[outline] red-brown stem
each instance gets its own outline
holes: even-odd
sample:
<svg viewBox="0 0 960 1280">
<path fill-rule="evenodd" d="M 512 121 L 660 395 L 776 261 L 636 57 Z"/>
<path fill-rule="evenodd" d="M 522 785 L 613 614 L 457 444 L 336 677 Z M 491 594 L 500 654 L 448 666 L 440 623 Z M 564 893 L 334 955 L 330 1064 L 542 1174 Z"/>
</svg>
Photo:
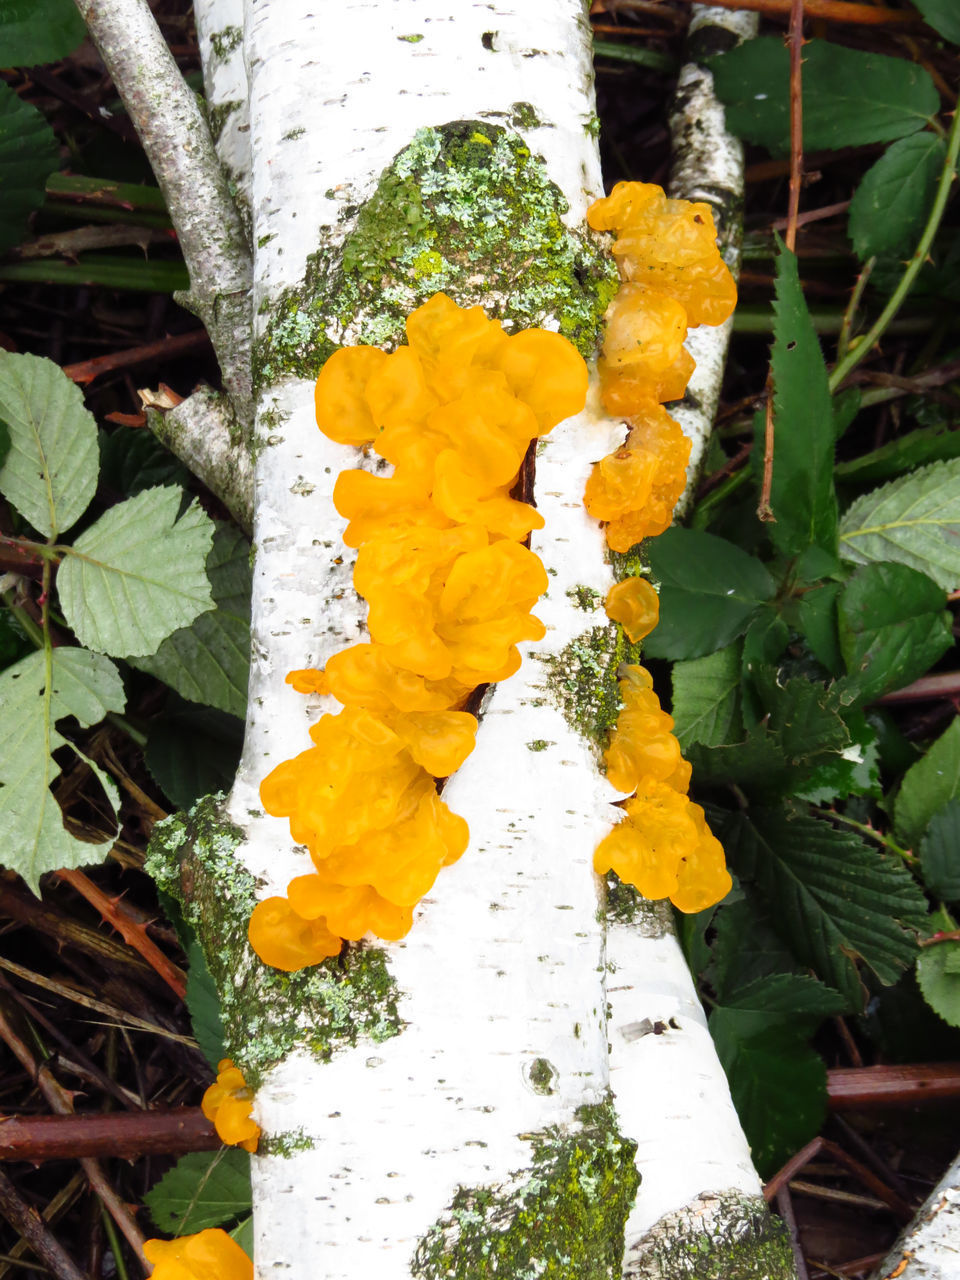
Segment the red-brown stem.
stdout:
<svg viewBox="0 0 960 1280">
<path fill-rule="evenodd" d="M 827 1074 L 827 1090 L 831 1110 L 841 1111 L 883 1107 L 910 1107 L 922 1102 L 933 1102 L 960 1099 L 960 1061 L 925 1064 L 895 1064 L 864 1067 L 831 1069 Z"/>
<path fill-rule="evenodd" d="M 76 383 L 85 384 L 102 375 L 115 370 L 153 361 L 164 361 L 211 345 L 206 330 L 200 329 L 185 334 L 169 337 L 150 343 L 69 365 L 64 367 L 64 373 Z"/>
<path fill-rule="evenodd" d="M 799 202 L 803 173 L 802 77 L 802 61 L 804 0 L 792 0 L 788 35 L 790 58 L 790 169 L 787 222 L 785 233 L 785 243 L 790 252 L 795 252 Z"/>
<path fill-rule="evenodd" d="M 121 899 L 110 899 L 84 872 L 77 870 L 62 870 L 56 873 L 59 879 L 69 884 L 99 911 L 102 917 L 120 933 L 126 942 L 136 950 L 181 999 L 186 999 L 186 981 L 184 973 L 161 951 L 147 934 L 145 926 L 133 921 L 122 908 Z"/>
<path fill-rule="evenodd" d="M 221 1144 L 212 1124 L 198 1108 L 183 1107 L 164 1111 L 120 1112 L 72 1115 L 15 1116 L 0 1118 L 0 1160 L 40 1162 L 52 1159 L 114 1157 L 132 1159 L 155 1154 L 177 1155 L 218 1149 Z"/>
<path fill-rule="evenodd" d="M 809 17 L 862 25 L 909 27 L 921 25 L 919 15 L 908 11 L 838 0 L 806 0 L 806 11 Z M 754 11 L 769 15 L 790 15 L 793 0 L 709 0 L 719 8 Z M 684 3 L 693 3 L 697 0 L 683 0 Z"/>
<path fill-rule="evenodd" d="M 906 1223 L 913 1218 L 913 1209 L 903 1198 L 889 1187 L 871 1170 L 837 1144 L 818 1136 L 787 1162 L 765 1186 L 763 1193 L 768 1202 L 774 1199 L 779 1191 L 807 1164 L 817 1155 L 824 1152 L 840 1163 L 878 1198 L 883 1201 L 902 1222 Z"/>
</svg>

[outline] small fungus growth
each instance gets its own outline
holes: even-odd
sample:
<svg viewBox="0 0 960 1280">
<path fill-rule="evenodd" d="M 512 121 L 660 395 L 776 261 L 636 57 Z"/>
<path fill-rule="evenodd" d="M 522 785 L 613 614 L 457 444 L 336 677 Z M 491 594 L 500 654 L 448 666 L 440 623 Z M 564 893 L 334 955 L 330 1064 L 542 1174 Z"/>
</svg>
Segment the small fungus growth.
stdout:
<svg viewBox="0 0 960 1280">
<path fill-rule="evenodd" d="M 222 1229 L 216 1228 L 166 1241 L 151 1238 L 144 1243 L 144 1255 L 153 1266 L 153 1280 L 246 1280 L 253 1280 L 253 1263 L 240 1245 Z"/>
<path fill-rule="evenodd" d="M 317 421 L 324 434 L 339 443 L 373 449 L 394 466 L 389 477 L 355 469 L 340 475 L 333 492 L 335 507 L 349 521 L 343 540 L 358 551 L 353 584 L 368 604 L 369 641 L 333 654 L 323 671 L 293 671 L 287 678 L 297 691 L 330 694 L 344 706 L 338 715 L 325 715 L 309 730 L 314 746 L 276 767 L 260 785 L 264 808 L 289 820 L 292 837 L 309 849 L 315 870 L 289 882 L 286 896 L 269 897 L 255 907 L 248 930 L 252 947 L 267 964 L 292 971 L 339 953 L 342 939 L 357 940 L 369 932 L 388 941 L 402 938 L 411 927 L 413 908 L 432 886 L 440 870 L 458 859 L 468 846 L 468 827 L 437 795 L 436 780 L 454 773 L 474 747 L 477 719 L 463 708 L 476 687 L 505 679 L 520 667 L 519 641 L 542 639 L 544 626 L 530 611 L 548 586 L 543 565 L 522 541 L 544 521 L 531 505 L 510 496 L 530 443 L 584 407 L 587 367 L 571 343 L 556 333 L 531 328 L 509 336 L 477 306 L 464 310 L 440 292 L 410 314 L 406 324 L 408 343 L 390 354 L 370 345 L 341 348 L 326 360 L 316 385 Z"/>
<path fill-rule="evenodd" d="M 662 403 L 682 397 L 695 363 L 683 347 L 688 326 L 723 323 L 732 312 L 736 299 L 735 284 L 719 253 L 711 210 L 707 204 L 667 199 L 659 186 L 623 181 L 587 211 L 590 227 L 618 234 L 612 249 L 624 282 L 608 310 L 599 369 L 602 401 L 609 414 L 625 418 L 629 430 L 624 444 L 594 466 L 583 499 L 589 513 L 604 523 L 607 542 L 614 551 L 625 553 L 642 539 L 665 531 L 684 485 L 691 444 Z M 682 760 L 671 717 L 662 711 L 648 672 L 639 665 L 623 665 L 618 681 L 622 706 L 605 753 L 607 778 L 619 791 L 633 793 L 622 805 L 626 815 L 595 849 L 594 866 L 600 875 L 612 870 L 651 900 L 668 898 L 683 912 L 697 912 L 722 899 L 732 886 L 722 848 L 707 826 L 702 808 L 688 800 L 691 766 Z M 614 585 L 604 602 L 609 618 L 621 624 L 632 643 L 643 639 L 657 624 L 660 603 L 651 584 L 633 576 Z"/>
<path fill-rule="evenodd" d="M 261 1129 L 251 1117 L 253 1102 L 253 1092 L 248 1087 L 242 1073 L 229 1058 L 219 1061 L 217 1079 L 205 1092 L 201 1102 L 201 1106 L 204 1116 L 213 1123 L 217 1133 L 223 1143 L 230 1145 L 239 1145 L 249 1152 L 256 1151 Z"/>
</svg>

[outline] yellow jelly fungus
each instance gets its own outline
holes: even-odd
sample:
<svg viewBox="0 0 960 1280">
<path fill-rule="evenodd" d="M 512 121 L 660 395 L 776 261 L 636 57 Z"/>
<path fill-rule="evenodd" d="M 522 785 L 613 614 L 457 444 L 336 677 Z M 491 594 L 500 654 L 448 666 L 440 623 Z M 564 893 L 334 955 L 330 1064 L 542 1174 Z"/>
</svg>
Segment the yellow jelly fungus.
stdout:
<svg viewBox="0 0 960 1280">
<path fill-rule="evenodd" d="M 370 643 L 355 644 L 330 658 L 323 673 L 305 668 L 287 678 L 299 692 L 331 694 L 344 706 L 340 714 L 323 715 L 309 730 L 314 745 L 275 767 L 261 785 L 261 800 L 270 815 L 288 818 L 293 839 L 308 849 L 315 871 L 291 880 L 285 897 L 268 898 L 254 909 L 249 928 L 250 944 L 265 962 L 291 971 L 338 953 L 341 939 L 402 938 L 411 926 L 413 909 L 444 868 L 460 858 L 468 844 L 468 827 L 437 795 L 436 780 L 456 771 L 473 748 L 477 720 L 463 708 L 476 687 L 507 678 L 520 667 L 519 643 L 543 638 L 544 626 L 531 612 L 549 582 L 540 560 L 522 541 L 544 522 L 532 506 L 512 496 L 532 442 L 584 407 L 587 367 L 572 345 L 558 334 L 529 329 L 510 336 L 478 307 L 463 309 L 439 293 L 407 318 L 407 343 L 389 355 L 374 347 L 347 347 L 336 352 L 323 366 L 315 392 L 320 431 L 338 443 L 372 448 L 394 467 L 390 476 L 360 470 L 341 473 L 332 492 L 335 506 L 348 522 L 344 542 L 358 549 L 353 586 L 367 602 Z"/>
<path fill-rule="evenodd" d="M 606 412 L 626 419 L 632 428 L 625 445 L 595 465 L 587 485 L 584 503 L 592 516 L 605 523 L 607 542 L 614 551 L 626 552 L 638 542 L 667 528 L 685 483 L 690 444 L 660 405 L 682 398 L 695 364 L 683 344 L 689 326 L 721 323 L 731 315 L 737 297 L 734 282 L 718 251 L 712 213 L 706 204 L 667 199 L 661 188 L 651 184 L 619 183 L 606 198 L 595 203 L 586 214 L 591 228 L 617 233 L 613 250 L 624 283 L 608 309 L 599 370 L 601 399 Z"/>
<path fill-rule="evenodd" d="M 253 1094 L 247 1086 L 241 1071 L 227 1058 L 219 1062 L 216 1082 L 207 1089 L 201 1102 L 202 1111 L 206 1118 L 212 1121 L 222 1142 L 229 1145 L 239 1145 L 251 1153 L 256 1150 L 261 1129 L 251 1117 Z"/>
<path fill-rule="evenodd" d="M 604 523 L 607 542 L 614 551 L 625 553 L 643 539 L 665 531 L 684 486 L 691 443 L 661 405 L 682 397 L 695 364 L 682 345 L 689 325 L 722 323 L 732 312 L 736 298 L 735 284 L 719 254 L 711 211 L 706 204 L 670 200 L 653 184 L 621 183 L 587 211 L 591 228 L 616 234 L 613 251 L 624 284 L 610 305 L 599 368 L 601 402 L 608 413 L 625 419 L 630 430 L 622 446 L 593 466 L 583 500 L 591 516 Z M 597 847 L 594 868 L 601 874 L 611 870 L 650 899 L 669 897 L 681 911 L 696 912 L 722 899 L 732 886 L 721 846 L 709 831 L 702 809 L 687 798 L 691 769 L 681 756 L 671 717 L 662 711 L 648 673 L 640 666 L 625 666 L 620 671 L 621 710 L 604 755 L 607 778 L 618 791 L 634 794 L 622 803 L 626 815 Z M 640 642 L 657 624 L 660 603 L 651 585 L 639 577 L 616 583 L 605 600 L 608 617 L 622 625 L 630 641 Z"/>
<path fill-rule="evenodd" d="M 144 1255 L 153 1266 L 153 1280 L 253 1280 L 253 1263 L 238 1243 L 219 1227 L 169 1241 L 154 1239 L 146 1240 L 143 1247 Z"/>
<path fill-rule="evenodd" d="M 659 598 L 655 589 L 645 578 L 630 577 L 615 584 L 608 593 L 605 602 L 607 616 L 621 624 L 631 642 L 636 643 L 643 639 L 656 627 L 659 617 Z"/>
</svg>

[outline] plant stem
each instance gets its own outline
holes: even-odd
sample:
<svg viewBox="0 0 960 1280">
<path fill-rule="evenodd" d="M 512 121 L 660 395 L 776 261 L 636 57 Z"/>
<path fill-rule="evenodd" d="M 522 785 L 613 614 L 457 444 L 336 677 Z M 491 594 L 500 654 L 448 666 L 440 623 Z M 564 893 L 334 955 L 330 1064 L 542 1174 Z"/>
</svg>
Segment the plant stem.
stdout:
<svg viewBox="0 0 960 1280">
<path fill-rule="evenodd" d="M 609 58 L 613 60 L 638 64 L 653 70 L 667 73 L 674 72 L 677 68 L 677 60 L 669 55 L 650 49 L 625 45 L 610 41 L 593 40 L 594 55 Z"/>
<path fill-rule="evenodd" d="M 885 307 L 867 334 L 838 362 L 829 378 L 830 391 L 835 392 L 849 374 L 864 357 L 871 352 L 906 298 L 918 273 L 926 260 L 945 211 L 956 172 L 957 157 L 960 152 L 960 110 L 954 113 L 948 140 L 947 155 L 929 218 L 916 248 L 901 279 Z"/>
<path fill-rule="evenodd" d="M 910 851 L 904 849 L 887 836 L 868 825 L 831 810 L 825 815 L 831 820 L 853 828 L 868 838 L 885 847 L 903 859 L 908 865 L 913 866 L 918 863 L 918 858 Z"/>
<path fill-rule="evenodd" d="M 5 590 L 2 594 L 3 602 L 14 616 L 30 640 L 34 643 L 37 648 L 42 648 L 44 642 L 42 630 L 26 610 L 21 606 L 14 603 L 13 598 L 13 593 Z"/>
<path fill-rule="evenodd" d="M 853 321 L 855 317 L 864 291 L 876 262 L 876 256 L 872 256 L 865 263 L 858 276 L 847 307 L 845 311 L 837 345 L 837 360 L 843 360 L 849 349 Z"/>
</svg>

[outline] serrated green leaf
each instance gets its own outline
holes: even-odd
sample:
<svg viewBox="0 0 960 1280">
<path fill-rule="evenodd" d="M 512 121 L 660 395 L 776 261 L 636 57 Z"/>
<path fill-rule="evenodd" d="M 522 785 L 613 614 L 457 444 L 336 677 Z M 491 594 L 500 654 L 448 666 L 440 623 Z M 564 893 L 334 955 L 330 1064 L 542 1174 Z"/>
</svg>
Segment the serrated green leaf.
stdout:
<svg viewBox="0 0 960 1280">
<path fill-rule="evenodd" d="M 68 530 L 84 512 L 95 494 L 98 472 L 97 432 L 94 417 L 85 409 L 81 392 L 55 363 L 42 357 L 0 351 L 0 416 L 10 432 L 10 450 L 0 471 L 0 491 L 30 524 L 42 534 L 53 538 Z"/>
<path fill-rule="evenodd" d="M 931 77 L 923 68 L 902 59 L 856 50 L 821 40 L 805 41 L 803 56 L 803 145 L 806 150 L 822 150 L 889 141 L 918 132 L 938 112 L 939 98 Z M 771 36 L 747 41 L 728 52 L 707 60 L 720 98 L 726 108 L 726 125 L 738 136 L 763 145 L 776 154 L 789 152 L 789 52 L 780 38 Z"/>
<path fill-rule="evenodd" d="M 946 142 L 932 132 L 925 131 L 894 142 L 864 176 L 853 197 L 849 211 L 848 234 L 857 255 L 862 261 L 873 256 L 900 253 L 913 247 L 926 222 L 946 156 Z"/>
<path fill-rule="evenodd" d="M 849 733 L 839 713 L 841 705 L 837 693 L 797 677 L 780 686 L 774 682 L 768 689 L 758 680 L 766 711 L 764 718 L 752 728 L 742 743 L 712 747 L 694 744 L 687 753 L 698 784 L 723 785 L 736 784 L 751 794 L 765 797 L 794 792 L 824 760 L 842 752 L 850 745 Z"/>
<path fill-rule="evenodd" d="M 58 60 L 70 54 L 83 40 L 86 34 L 86 27 L 72 0 L 0 0 L 0 60 L 4 67 L 33 66 Z"/>
<path fill-rule="evenodd" d="M 187 1235 L 221 1225 L 249 1212 L 252 1206 L 250 1182 L 250 1156 L 238 1148 L 222 1148 L 215 1152 L 192 1153 L 181 1158 L 145 1196 L 144 1201 L 156 1226 L 161 1230 L 176 1235 Z"/>
<path fill-rule="evenodd" d="M 774 311 L 774 340 L 771 363 L 774 386 L 774 463 L 770 502 L 776 519 L 768 527 L 773 545 L 785 555 L 798 555 L 814 545 L 835 556 L 837 541 L 837 508 L 833 485 L 834 446 L 835 440 L 833 413 L 825 363 L 800 285 L 795 255 L 781 245 L 777 256 Z M 754 447 L 763 452 L 762 435 Z"/>
<path fill-rule="evenodd" d="M 29 215 L 43 203 L 46 178 L 59 167 L 59 150 L 52 130 L 38 110 L 22 100 L 5 82 L 0 82 L 0 188 L 3 192 L 3 200 L 0 206 L 0 252 L 20 243 L 26 233 Z"/>
<path fill-rule="evenodd" d="M 760 979 L 779 973 L 801 973 L 802 969 L 776 930 L 754 887 L 742 886 L 744 895 L 739 901 L 724 904 L 718 908 L 713 922 L 714 934 L 710 966 L 707 975 L 721 1005 L 729 994 Z M 714 826 L 713 808 L 709 819 Z"/>
<path fill-rule="evenodd" d="M 182 494 L 178 488 L 152 488 L 110 509 L 68 549 L 58 574 L 57 584 L 63 612 L 80 641 L 90 648 L 117 656 L 153 654 L 166 637 L 214 606 L 205 567 L 215 528 L 196 502 L 177 520 Z"/>
<path fill-rule="evenodd" d="M 249 669 L 249 647 L 251 576 L 248 540 L 232 526 L 222 525 L 217 528 L 206 565 L 215 608 L 199 616 L 190 627 L 176 631 L 164 641 L 153 657 L 133 659 L 133 665 L 161 679 L 188 701 L 216 708 L 233 716 L 245 718 Z"/>
<path fill-rule="evenodd" d="M 932 579 L 907 565 L 879 562 L 862 567 L 850 577 L 838 600 L 838 617 L 840 645 L 848 673 L 859 692 L 859 701 L 872 701 L 887 692 L 903 687 L 923 674 L 953 645 L 952 618 L 946 610 L 945 592 Z"/>
<path fill-rule="evenodd" d="M 651 571 L 660 584 L 660 621 L 655 631 L 644 641 L 644 651 L 648 656 L 681 659 L 700 657 L 727 645 L 745 630 L 758 607 L 775 594 L 775 583 L 761 562 L 722 538 L 704 532 L 676 527 L 669 529 L 648 546 Z"/>
<path fill-rule="evenodd" d="M 252 1260 L 254 1252 L 254 1226 L 253 1217 L 251 1213 L 239 1223 L 229 1234 L 244 1250 Z"/>
<path fill-rule="evenodd" d="M 150 728 L 144 759 L 152 775 L 177 808 L 188 809 L 203 796 L 230 789 L 237 769 L 243 742 L 243 721 L 212 708 L 184 704 L 155 718 Z"/>
<path fill-rule="evenodd" d="M 960 586 L 960 457 L 947 462 L 936 463 L 892 482 L 858 499 L 843 516 L 840 528 L 840 553 L 847 560 L 860 564 L 889 561 L 905 564 L 926 574 L 948 591 Z"/>
<path fill-rule="evenodd" d="M 912 929 L 920 928 L 926 917 L 926 898 L 898 859 L 880 848 L 868 845 L 851 832 L 837 831 L 824 820 L 801 814 L 792 815 L 781 808 L 752 808 L 747 812 L 719 817 L 720 829 L 714 828 L 737 875 L 755 881 L 779 930 L 800 962 L 810 965 L 823 981 L 840 992 L 851 1007 L 862 1007 L 863 995 L 855 961 L 862 960 L 884 984 L 892 984 L 916 956 L 916 941 Z"/>
<path fill-rule="evenodd" d="M 697 741 L 707 746 L 716 746 L 741 735 L 742 729 L 738 706 L 741 661 L 740 644 L 736 642 L 704 657 L 675 663 L 672 669 L 673 694 L 672 709 L 676 735 L 683 749 Z"/>
<path fill-rule="evenodd" d="M 50 753 L 70 744 L 55 728 L 55 722 L 72 715 L 85 727 L 98 723 L 110 710 L 121 711 L 126 703 L 119 674 L 109 658 L 80 649 L 62 647 L 52 650 L 52 682 L 48 691 L 44 652 L 36 652 L 0 673 L 0 721 L 6 730 L 0 743 L 0 842 L 4 866 L 19 873 L 36 893 L 40 877 L 45 871 L 83 866 L 100 860 L 112 841 L 101 844 L 84 843 L 70 835 L 64 826 L 62 813 L 49 788 L 61 771 Z"/>
<path fill-rule="evenodd" d="M 936 461 L 947 460 L 960 456 L 960 431 L 954 430 L 944 423 L 910 432 L 875 450 L 837 465 L 836 474 L 838 479 L 860 486 L 888 480 L 916 468 Z"/>
<path fill-rule="evenodd" d="M 846 1008 L 841 994 L 808 975 L 792 973 L 779 973 L 761 977 L 727 994 L 721 1006 L 762 1021 L 754 1023 L 744 1020 L 741 1025 L 758 1030 L 769 1027 L 775 1018 L 782 1017 L 794 1026 L 797 1018 L 802 1017 L 814 1020 L 838 1014 Z"/>
<path fill-rule="evenodd" d="M 924 756 L 907 770 L 896 798 L 894 810 L 894 826 L 897 837 L 909 847 L 917 847 L 932 817 L 951 801 L 960 797 L 960 719 L 955 719 L 941 736 L 930 747 Z"/>
<path fill-rule="evenodd" d="M 960 15 L 955 0 L 914 0 L 917 9 L 923 14 L 925 21 L 946 39 L 960 45 Z"/>
<path fill-rule="evenodd" d="M 762 1178 L 771 1175 L 789 1156 L 818 1133 L 826 1114 L 826 1071 L 822 1060 L 796 1033 L 782 1025 L 750 1035 L 743 1035 L 739 1012 L 720 1008 L 711 1013 L 709 1028 L 730 1086 L 732 1098 L 749 1144 L 753 1160 Z"/>
<path fill-rule="evenodd" d="M 104 489 L 125 497 L 131 497 L 148 488 L 169 485 L 186 486 L 191 478 L 188 469 L 158 441 L 151 431 L 122 427 L 109 431 L 100 431 L 101 483 Z"/>
<path fill-rule="evenodd" d="M 842 656 L 839 643 L 837 603 L 842 586 L 838 583 L 827 583 L 804 593 L 797 608 L 796 624 L 798 629 L 804 636 L 813 654 L 830 674 L 839 675 L 842 669 Z"/>
<path fill-rule="evenodd" d="M 960 902 L 960 800 L 953 799 L 935 814 L 930 820 L 920 847 L 920 864 L 922 877 L 927 888 L 933 896 L 947 902 Z"/>
<path fill-rule="evenodd" d="M 215 1069 L 225 1056 L 223 1026 L 221 1017 L 219 996 L 202 948 L 194 935 L 187 948 L 188 971 L 186 989 L 186 1002 L 195 1039 L 211 1067 Z"/>
<path fill-rule="evenodd" d="M 926 1002 L 945 1022 L 954 1027 L 960 1027 L 960 974 L 956 967 L 960 962 L 960 941 L 945 941 L 924 948 L 917 960 L 916 968 L 918 984 Z"/>
</svg>

